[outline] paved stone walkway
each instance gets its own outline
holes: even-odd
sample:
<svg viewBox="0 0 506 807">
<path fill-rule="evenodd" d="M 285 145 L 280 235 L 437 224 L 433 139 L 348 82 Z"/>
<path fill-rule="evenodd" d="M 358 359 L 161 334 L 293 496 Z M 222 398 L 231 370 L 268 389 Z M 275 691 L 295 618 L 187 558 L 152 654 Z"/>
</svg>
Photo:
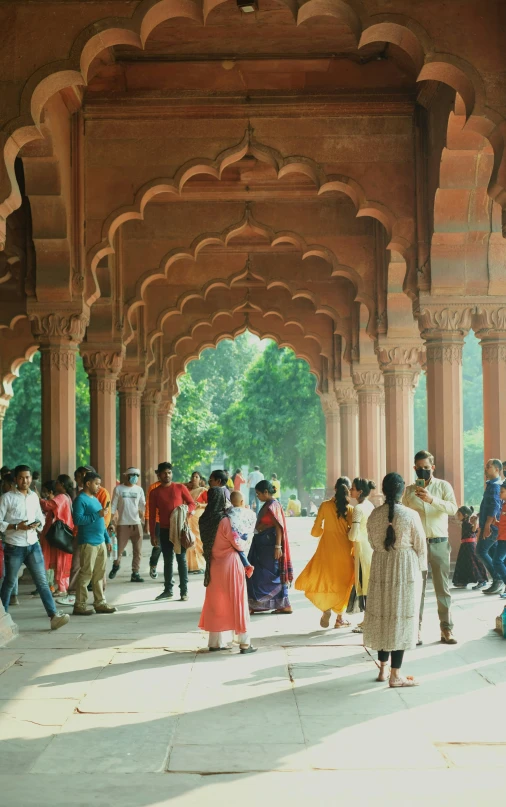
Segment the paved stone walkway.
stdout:
<svg viewBox="0 0 506 807">
<path fill-rule="evenodd" d="M 423 647 L 407 654 L 405 669 L 420 678 L 421 686 L 412 690 L 393 690 L 374 682 L 377 667 L 351 630 L 320 630 L 318 613 L 299 593 L 294 593 L 294 616 L 254 616 L 252 634 L 260 652 L 244 658 L 236 652 L 208 655 L 205 636 L 196 627 L 203 597 L 202 577 L 190 576 L 190 602 L 154 603 L 161 584 L 148 578 L 142 586 L 128 583 L 130 558 L 124 558 L 121 573 L 107 588 L 108 601 L 120 607 L 117 615 L 72 618 L 69 626 L 51 634 L 39 601 L 21 588 L 21 607 L 11 609 L 21 636 L 0 652 L 0 804 L 4 807 L 112 807 L 148 807 L 231 804 L 263 806 L 339 804 L 438 805 L 504 803 L 506 754 L 506 642 L 491 630 L 502 603 L 479 592 L 455 590 L 456 647 L 440 646 L 434 598 L 429 594 Z M 309 519 L 290 522 L 295 566 L 299 571 L 314 549 Z"/>
</svg>

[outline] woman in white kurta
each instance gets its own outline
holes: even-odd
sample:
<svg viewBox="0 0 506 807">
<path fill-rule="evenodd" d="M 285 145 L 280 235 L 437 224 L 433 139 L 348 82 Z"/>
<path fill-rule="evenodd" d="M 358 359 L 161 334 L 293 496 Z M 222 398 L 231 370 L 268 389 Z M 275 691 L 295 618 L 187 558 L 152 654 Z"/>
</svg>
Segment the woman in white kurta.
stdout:
<svg viewBox="0 0 506 807">
<path fill-rule="evenodd" d="M 362 597 L 361 610 L 365 610 L 368 590 L 372 555 L 372 548 L 369 542 L 367 528 L 367 524 L 369 517 L 374 510 L 374 506 L 368 497 L 372 491 L 376 489 L 376 485 L 373 481 L 362 478 L 354 478 L 350 492 L 351 497 L 359 501 L 353 510 L 351 529 L 348 536 L 354 547 L 355 571 L 355 588 L 357 596 Z M 353 629 L 353 633 L 362 633 L 363 622 Z"/>
<path fill-rule="evenodd" d="M 364 622 L 364 645 L 378 651 L 380 671 L 377 681 L 385 681 L 387 677 L 385 669 L 391 654 L 390 687 L 401 687 L 417 685 L 413 678 L 400 676 L 404 651 L 416 646 L 422 586 L 422 572 L 427 570 L 427 556 L 426 539 L 419 514 L 399 503 L 406 485 L 400 475 L 391 472 L 383 479 L 383 492 L 387 503 L 375 509 L 369 518 L 367 526 L 369 539 L 373 552 L 366 610 Z"/>
</svg>

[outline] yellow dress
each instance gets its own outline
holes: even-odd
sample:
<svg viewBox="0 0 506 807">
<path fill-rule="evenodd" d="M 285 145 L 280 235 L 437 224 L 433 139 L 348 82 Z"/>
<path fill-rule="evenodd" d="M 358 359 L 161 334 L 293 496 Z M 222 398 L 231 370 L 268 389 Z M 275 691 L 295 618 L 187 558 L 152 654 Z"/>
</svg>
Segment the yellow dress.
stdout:
<svg viewBox="0 0 506 807">
<path fill-rule="evenodd" d="M 304 592 L 306 597 L 321 611 L 332 610 L 338 613 L 344 612 L 347 606 L 355 577 L 355 565 L 353 555 L 353 545 L 349 539 L 349 532 L 352 521 L 353 507 L 347 506 L 347 519 L 338 517 L 334 498 L 323 502 L 319 509 L 311 534 L 320 539 L 316 552 L 295 582 L 295 588 Z"/>
</svg>

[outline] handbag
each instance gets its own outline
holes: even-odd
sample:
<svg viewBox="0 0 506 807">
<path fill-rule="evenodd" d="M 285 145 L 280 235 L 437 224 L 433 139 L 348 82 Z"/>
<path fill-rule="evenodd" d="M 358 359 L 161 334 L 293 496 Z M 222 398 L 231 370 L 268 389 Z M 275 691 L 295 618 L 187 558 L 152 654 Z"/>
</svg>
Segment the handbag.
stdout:
<svg viewBox="0 0 506 807">
<path fill-rule="evenodd" d="M 182 527 L 180 535 L 180 539 L 181 547 L 187 550 L 193 548 L 195 545 L 195 537 L 191 531 L 189 526 L 187 522 L 185 522 Z"/>
<path fill-rule="evenodd" d="M 45 537 L 49 545 L 54 548 L 62 551 L 68 554 L 73 554 L 73 532 L 62 520 L 55 520 L 47 532 Z"/>
</svg>

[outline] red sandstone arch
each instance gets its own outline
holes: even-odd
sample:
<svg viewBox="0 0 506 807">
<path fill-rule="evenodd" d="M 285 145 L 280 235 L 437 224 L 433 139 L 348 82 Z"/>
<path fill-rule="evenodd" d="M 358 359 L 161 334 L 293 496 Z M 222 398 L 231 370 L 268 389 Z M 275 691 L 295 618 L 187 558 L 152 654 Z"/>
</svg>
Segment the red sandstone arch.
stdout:
<svg viewBox="0 0 506 807">
<path fill-rule="evenodd" d="M 25 363 L 32 360 L 39 347 L 34 341 L 28 318 L 24 316 L 17 316 L 9 328 L 0 328 L 0 401 L 8 402 L 14 395 L 12 384 L 19 375 L 20 368 Z"/>
<path fill-rule="evenodd" d="M 196 261 L 200 252 L 207 246 L 216 245 L 227 248 L 232 238 L 250 227 L 267 239 L 272 248 L 284 243 L 290 244 L 298 249 L 303 260 L 311 256 L 320 257 L 330 265 L 332 276 L 343 277 L 350 281 L 355 290 L 356 299 L 365 304 L 371 315 L 375 309 L 374 299 L 364 290 L 364 282 L 358 273 L 351 267 L 340 264 L 335 256 L 328 248 L 321 245 L 308 245 L 301 234 L 293 232 L 275 232 L 265 225 L 255 221 L 247 208 L 242 220 L 231 225 L 220 233 L 205 233 L 197 237 L 188 248 L 174 248 L 162 260 L 158 271 L 145 273 L 138 279 L 134 297 L 126 303 L 125 318 L 132 329 L 131 317 L 135 310 L 144 304 L 144 297 L 146 289 L 152 281 L 166 279 L 169 271 L 179 260 L 186 259 Z M 98 297 L 92 297 L 89 301 L 91 305 Z"/>
<path fill-rule="evenodd" d="M 396 249 L 409 261 L 413 238 L 413 224 L 411 220 L 399 218 L 383 203 L 368 199 L 362 186 L 354 179 L 344 176 L 327 176 L 319 164 L 309 157 L 301 156 L 283 156 L 279 151 L 254 139 L 252 130 L 247 128 L 241 142 L 221 152 L 212 160 L 201 158 L 193 158 L 182 165 L 171 178 L 156 178 L 146 183 L 136 192 L 133 204 L 114 211 L 103 224 L 101 242 L 90 249 L 87 257 L 96 285 L 96 269 L 101 259 L 114 252 L 114 238 L 118 228 L 128 221 L 144 219 L 144 211 L 149 202 L 158 195 L 168 193 L 181 196 L 188 180 L 200 174 L 209 175 L 220 181 L 226 168 L 241 160 L 247 154 L 251 154 L 261 161 L 269 164 L 276 170 L 279 181 L 291 174 L 301 173 L 310 178 L 318 195 L 333 192 L 340 192 L 347 196 L 355 206 L 357 218 L 367 216 L 377 220 L 385 227 L 389 241 L 388 248 Z M 96 299 L 95 291 L 88 301 L 91 305 Z"/>
<path fill-rule="evenodd" d="M 211 10 L 220 4 L 219 0 L 205 0 L 203 9 L 193 0 L 142 0 L 136 8 L 130 20 L 119 18 L 102 19 L 87 27 L 76 39 L 68 59 L 48 64 L 38 70 L 27 80 L 21 99 L 19 116 L 5 125 L 0 143 L 3 151 L 4 163 L 0 177 L 0 223 L 21 203 L 20 194 L 14 174 L 14 160 L 20 148 L 28 142 L 41 136 L 39 130 L 43 106 L 50 97 L 64 88 L 87 84 L 91 63 L 104 49 L 117 45 L 127 45 L 142 49 L 147 39 L 156 26 L 169 19 L 180 17 L 204 24 Z M 410 57 L 418 71 L 417 81 L 429 79 L 441 81 L 452 86 L 465 100 L 467 117 L 480 116 L 480 127 L 487 131 L 496 155 L 497 167 L 489 192 L 502 204 L 506 204 L 506 167 L 503 160 L 505 122 L 494 111 L 487 107 L 480 75 L 471 65 L 453 54 L 436 54 L 426 32 L 412 20 L 398 15 L 377 15 L 372 22 L 359 13 L 360 4 L 349 0 L 310 0 L 298 10 L 297 21 L 299 25 L 314 17 L 329 15 L 342 19 L 358 33 L 362 30 L 359 47 L 378 41 L 393 42 Z M 281 0 L 291 9 L 295 19 L 296 5 L 288 0 Z M 5 225 L 0 233 L 0 245 L 5 240 Z M 472 128 L 477 122 L 468 121 Z"/>
<path fill-rule="evenodd" d="M 213 325 L 202 323 L 201 327 L 208 327 L 209 333 L 200 333 L 194 341 L 187 340 L 183 353 L 176 357 L 166 357 L 163 364 L 163 384 L 169 386 L 173 395 L 178 395 L 177 379 L 183 375 L 188 364 L 199 357 L 204 349 L 214 347 L 224 339 L 232 339 L 248 330 L 262 339 L 271 339 L 277 343 L 279 347 L 287 347 L 294 351 L 297 357 L 306 361 L 318 384 L 321 378 L 321 369 L 316 358 L 308 353 L 300 339 L 292 334 L 261 322 L 244 321 L 236 324 L 230 321 L 233 316 L 226 312 L 221 322 L 216 322 L 213 329 Z M 223 319 L 229 319 L 228 327 Z"/>
<path fill-rule="evenodd" d="M 502 236 L 500 207 L 488 193 L 490 178 L 494 170 L 494 153 L 490 142 L 479 132 L 471 130 L 466 125 L 466 107 L 462 98 L 457 94 L 454 110 L 449 117 L 446 141 L 441 158 L 439 186 L 436 192 L 434 204 L 434 229 L 431 246 L 431 276 L 421 276 L 424 290 L 442 294 L 469 294 L 473 295 L 505 294 L 504 264 L 506 257 L 506 244 Z"/>
</svg>

